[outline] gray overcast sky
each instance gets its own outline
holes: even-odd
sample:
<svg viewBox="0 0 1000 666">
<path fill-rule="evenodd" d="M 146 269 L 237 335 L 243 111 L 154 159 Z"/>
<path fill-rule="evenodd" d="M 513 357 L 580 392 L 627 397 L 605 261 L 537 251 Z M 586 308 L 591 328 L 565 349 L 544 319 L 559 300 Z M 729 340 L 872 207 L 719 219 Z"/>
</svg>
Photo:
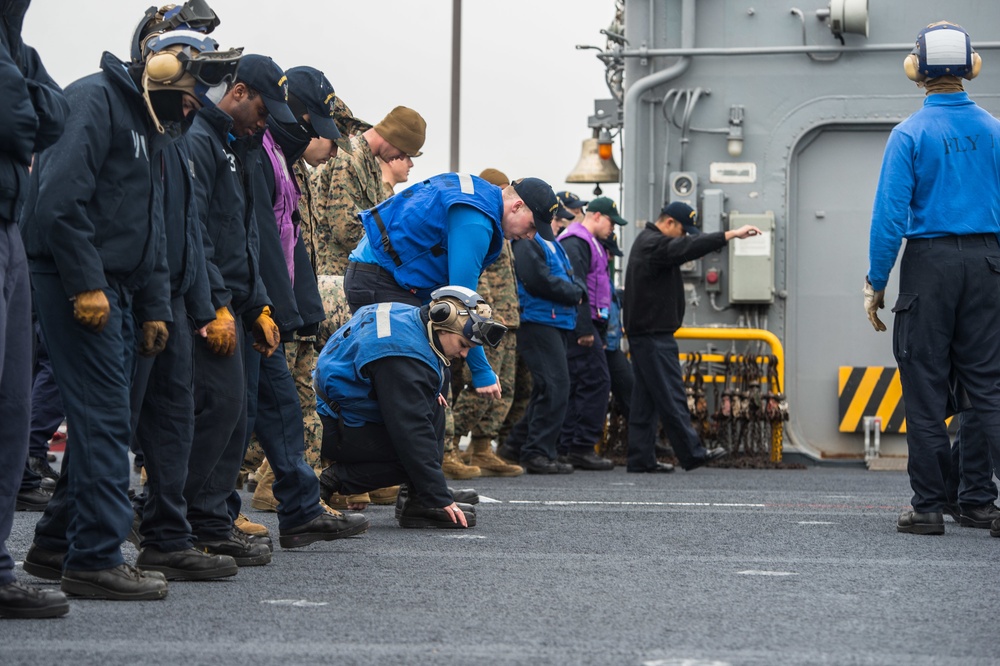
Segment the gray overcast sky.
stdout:
<svg viewBox="0 0 1000 666">
<path fill-rule="evenodd" d="M 611 97 L 605 85 L 603 64 L 589 51 L 576 51 L 575 44 L 606 45 L 601 31 L 614 19 L 614 0 L 464 0 L 463 8 L 460 170 L 473 173 L 496 166 L 511 177 L 535 176 L 547 180 L 556 190 L 569 189 L 588 200 L 593 185 L 567 186 L 563 180 L 576 164 L 582 141 L 590 135 L 585 121 L 593 112 L 593 100 Z M 356 115 L 374 124 L 397 104 L 418 110 L 428 123 L 426 144 L 411 173 L 411 183 L 450 169 L 451 0 L 208 0 L 223 22 L 212 35 L 225 48 L 244 46 L 247 53 L 269 54 L 283 69 L 306 64 L 322 69 Z M 23 31 L 25 41 L 37 49 L 50 73 L 62 86 L 97 70 L 102 50 L 126 59 L 132 31 L 151 0 L 104 0 L 84 4 L 62 0 L 32 0 Z"/>
</svg>

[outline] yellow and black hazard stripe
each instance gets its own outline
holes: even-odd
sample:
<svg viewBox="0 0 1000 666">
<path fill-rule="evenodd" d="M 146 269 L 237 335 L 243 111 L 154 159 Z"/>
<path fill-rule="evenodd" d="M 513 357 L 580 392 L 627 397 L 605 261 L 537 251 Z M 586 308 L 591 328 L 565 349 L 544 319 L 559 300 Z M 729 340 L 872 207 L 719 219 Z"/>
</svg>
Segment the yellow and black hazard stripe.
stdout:
<svg viewBox="0 0 1000 666">
<path fill-rule="evenodd" d="M 839 432 L 863 432 L 863 417 L 869 416 L 881 417 L 883 433 L 906 433 L 905 413 L 898 369 L 890 367 L 860 367 L 840 366 L 839 371 Z"/>
</svg>

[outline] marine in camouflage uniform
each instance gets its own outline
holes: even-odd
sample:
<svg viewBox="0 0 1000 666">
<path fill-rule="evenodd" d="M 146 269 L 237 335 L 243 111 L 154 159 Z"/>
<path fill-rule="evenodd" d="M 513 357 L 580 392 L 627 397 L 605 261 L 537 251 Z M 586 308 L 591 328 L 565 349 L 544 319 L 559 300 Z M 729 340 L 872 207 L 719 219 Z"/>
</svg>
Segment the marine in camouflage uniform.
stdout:
<svg viewBox="0 0 1000 666">
<path fill-rule="evenodd" d="M 481 476 L 517 476 L 524 472 L 520 466 L 506 463 L 493 453 L 492 440 L 498 437 L 500 428 L 513 402 L 516 359 L 516 335 L 510 333 L 519 327 L 519 305 L 510 242 L 506 240 L 498 260 L 486 268 L 479 279 L 477 291 L 492 308 L 494 320 L 507 326 L 508 333 L 497 348 L 485 348 L 487 359 L 497 375 L 500 385 L 505 389 L 501 398 L 495 400 L 479 395 L 471 385 L 471 374 L 466 364 L 462 364 L 462 383 L 466 387 L 454 398 L 453 407 L 455 438 L 446 441 L 446 458 L 449 450 L 456 451 L 458 440 L 471 431 L 471 442 L 461 461 L 480 470 Z"/>
</svg>

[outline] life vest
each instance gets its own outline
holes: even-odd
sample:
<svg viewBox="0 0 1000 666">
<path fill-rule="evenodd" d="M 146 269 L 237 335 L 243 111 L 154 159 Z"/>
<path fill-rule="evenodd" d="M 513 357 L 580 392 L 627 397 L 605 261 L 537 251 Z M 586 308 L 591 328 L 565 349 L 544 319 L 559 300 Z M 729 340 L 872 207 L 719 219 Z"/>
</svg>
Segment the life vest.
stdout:
<svg viewBox="0 0 1000 666">
<path fill-rule="evenodd" d="M 579 222 L 574 222 L 565 229 L 559 237 L 560 241 L 569 237 L 581 238 L 589 244 L 591 250 L 590 255 L 590 264 L 586 280 L 592 320 L 603 321 L 608 321 L 611 299 L 611 288 L 606 251 L 599 240 Z"/>
<path fill-rule="evenodd" d="M 493 234 L 487 254 L 482 263 L 483 268 L 496 261 L 502 248 L 504 235 L 501 223 L 504 208 L 502 190 L 482 179 L 466 174 L 447 173 L 436 176 L 410 187 L 372 208 L 358 214 L 379 265 L 393 276 L 398 284 L 414 293 L 427 292 L 449 283 L 448 258 L 448 209 L 457 204 L 469 205 L 486 215 L 493 223 Z"/>
<path fill-rule="evenodd" d="M 518 278 L 517 285 L 521 314 L 521 321 L 542 324 L 565 330 L 572 330 L 576 327 L 577 309 L 575 305 L 557 303 L 530 294 L 525 288 L 522 282 Z M 572 267 L 564 249 L 558 242 L 544 240 L 537 233 L 533 239 L 543 247 L 546 264 L 552 276 L 571 282 Z M 527 240 L 519 242 L 532 242 Z"/>
<path fill-rule="evenodd" d="M 318 358 L 314 379 L 317 389 L 317 407 L 319 412 L 331 417 L 342 418 L 344 426 L 359 427 L 367 423 L 384 423 L 378 401 L 372 398 L 371 380 L 362 374 L 362 368 L 368 363 L 389 356 L 404 356 L 426 362 L 439 376 L 439 393 L 443 386 L 442 362 L 430 347 L 425 324 L 420 314 L 421 308 L 405 304 L 387 302 L 362 306 L 353 317 L 330 337 Z"/>
</svg>

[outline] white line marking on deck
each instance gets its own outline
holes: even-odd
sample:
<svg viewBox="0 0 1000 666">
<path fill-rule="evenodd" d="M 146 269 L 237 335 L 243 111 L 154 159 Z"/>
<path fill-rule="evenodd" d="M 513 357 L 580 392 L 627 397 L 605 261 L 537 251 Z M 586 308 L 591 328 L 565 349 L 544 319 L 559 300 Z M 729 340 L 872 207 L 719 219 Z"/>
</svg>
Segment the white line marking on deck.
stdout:
<svg viewBox="0 0 1000 666">
<path fill-rule="evenodd" d="M 273 600 L 262 600 L 261 603 L 281 606 L 304 607 L 315 607 L 328 605 L 328 602 L 315 602 L 302 599 L 298 600 L 294 599 L 277 599 Z"/>
<path fill-rule="evenodd" d="M 502 503 L 502 501 L 497 499 L 482 495 L 479 495 L 480 503 Z"/>
<path fill-rule="evenodd" d="M 454 535 L 441 535 L 440 534 L 441 538 L 454 539 L 485 539 L 488 537 L 480 535 L 462 534 L 456 534 Z"/>
<path fill-rule="evenodd" d="M 773 571 L 759 570 L 747 570 L 743 571 L 735 572 L 739 575 L 763 576 L 778 577 L 794 576 L 799 574 L 792 572 Z"/>
<path fill-rule="evenodd" d="M 802 525 L 833 525 L 838 523 L 827 521 L 798 521 L 797 524 Z"/>
<path fill-rule="evenodd" d="M 581 501 L 559 500 L 509 500 L 509 504 L 528 504 L 562 506 L 577 505 L 634 506 L 644 506 L 719 507 L 740 507 L 765 508 L 766 504 L 758 503 L 722 503 L 700 502 L 667 502 L 645 501 Z"/>
</svg>

